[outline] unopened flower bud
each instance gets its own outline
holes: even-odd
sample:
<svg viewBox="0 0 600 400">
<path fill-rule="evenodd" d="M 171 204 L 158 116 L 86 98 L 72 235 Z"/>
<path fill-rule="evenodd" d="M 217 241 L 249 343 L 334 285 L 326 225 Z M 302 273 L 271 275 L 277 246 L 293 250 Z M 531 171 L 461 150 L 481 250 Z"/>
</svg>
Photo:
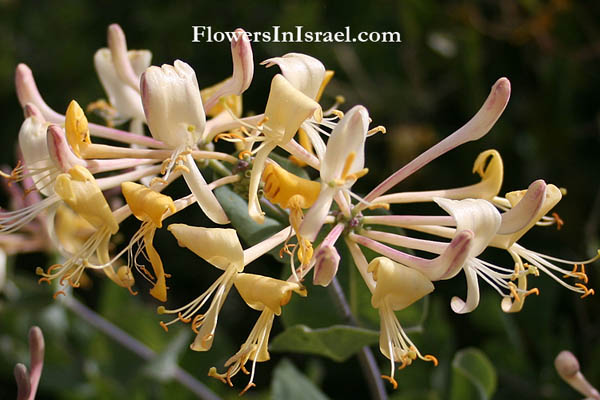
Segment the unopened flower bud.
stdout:
<svg viewBox="0 0 600 400">
<path fill-rule="evenodd" d="M 328 245 L 320 248 L 317 252 L 313 280 L 313 284 L 327 287 L 335 276 L 337 272 L 340 260 L 340 255 L 334 246 Z"/>
</svg>

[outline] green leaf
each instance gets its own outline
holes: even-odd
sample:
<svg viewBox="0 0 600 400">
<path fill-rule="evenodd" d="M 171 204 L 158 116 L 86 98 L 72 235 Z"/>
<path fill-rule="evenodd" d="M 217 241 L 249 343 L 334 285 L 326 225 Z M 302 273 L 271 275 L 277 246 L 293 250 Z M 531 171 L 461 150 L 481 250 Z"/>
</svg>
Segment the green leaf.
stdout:
<svg viewBox="0 0 600 400">
<path fill-rule="evenodd" d="M 270 345 L 270 350 L 275 351 L 282 351 L 314 354 L 324 356 L 336 361 L 340 362 L 344 361 L 359 351 L 361 348 L 378 343 L 379 337 L 379 332 L 361 328 L 342 325 L 335 325 L 328 328 L 316 329 L 314 330 L 304 325 L 298 325 L 286 330 L 273 339 Z"/>
<path fill-rule="evenodd" d="M 235 228 L 242 240 L 249 245 L 253 245 L 271 236 L 285 227 L 284 225 L 272 218 L 266 217 L 263 224 L 259 224 L 250 218 L 248 211 L 248 205 L 245 199 L 238 195 L 230 188 L 226 186 L 218 187 L 214 192 L 217 198 L 231 221 L 232 226 Z"/>
<path fill-rule="evenodd" d="M 480 399 L 485 400 L 490 399 L 496 390 L 497 382 L 497 375 L 494 367 L 488 358 L 481 350 L 474 348 L 468 348 L 457 352 L 452 362 L 453 374 L 450 400 Z"/>
<path fill-rule="evenodd" d="M 315 400 L 326 400 L 328 399 L 306 376 L 296 369 L 292 363 L 288 359 L 284 359 L 275 367 L 271 387 L 271 398 L 275 399 L 298 400 L 310 399 Z"/>
</svg>

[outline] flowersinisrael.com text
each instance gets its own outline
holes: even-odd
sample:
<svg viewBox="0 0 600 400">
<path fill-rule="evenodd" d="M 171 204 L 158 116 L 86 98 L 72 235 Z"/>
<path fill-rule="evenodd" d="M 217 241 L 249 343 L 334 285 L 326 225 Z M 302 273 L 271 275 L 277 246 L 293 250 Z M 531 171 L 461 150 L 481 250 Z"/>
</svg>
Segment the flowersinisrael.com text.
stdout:
<svg viewBox="0 0 600 400">
<path fill-rule="evenodd" d="M 281 27 L 276 25 L 270 30 L 251 32 L 231 32 L 213 31 L 212 26 L 192 26 L 193 31 L 192 42 L 204 42 L 208 43 L 230 41 L 237 35 L 245 35 L 252 42 L 268 42 L 279 43 L 277 42 L 292 43 L 310 42 L 319 43 L 339 43 L 343 42 L 350 43 L 358 42 L 361 43 L 368 42 L 397 43 L 401 42 L 401 36 L 399 32 L 379 32 L 375 31 L 369 32 L 362 31 L 354 34 L 349 26 L 344 27 L 342 31 L 306 31 L 303 26 L 298 25 L 292 30 L 282 30 Z"/>
</svg>

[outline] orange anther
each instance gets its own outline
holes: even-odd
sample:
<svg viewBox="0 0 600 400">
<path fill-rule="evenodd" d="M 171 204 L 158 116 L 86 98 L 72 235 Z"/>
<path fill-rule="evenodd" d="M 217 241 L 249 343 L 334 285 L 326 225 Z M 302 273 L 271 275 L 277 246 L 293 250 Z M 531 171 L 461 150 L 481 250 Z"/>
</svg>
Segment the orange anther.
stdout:
<svg viewBox="0 0 600 400">
<path fill-rule="evenodd" d="M 381 375 L 381 379 L 382 378 L 388 381 L 393 385 L 393 389 L 396 390 L 398 386 L 398 385 L 394 378 L 391 377 L 386 375 Z"/>
<path fill-rule="evenodd" d="M 162 321 L 159 322 L 159 323 L 161 327 L 166 331 L 164 332 L 168 332 L 168 326 Z"/>
<path fill-rule="evenodd" d="M 246 156 L 250 156 L 249 157 L 253 154 L 251 152 L 247 150 L 242 150 L 238 155 L 238 159 L 243 160 Z"/>
<path fill-rule="evenodd" d="M 53 299 L 55 299 L 60 295 L 62 294 L 63 295 L 66 297 L 66 293 L 64 291 L 60 290 L 58 291 L 57 292 L 53 294 Z"/>
<path fill-rule="evenodd" d="M 46 277 L 43 277 L 38 280 L 38 284 L 41 284 L 42 282 L 46 282 L 50 285 L 51 284 L 51 280 L 50 279 Z"/>
<path fill-rule="evenodd" d="M 240 392 L 239 396 L 240 396 L 244 395 L 246 391 L 253 387 L 257 387 L 256 386 L 253 382 L 249 382 L 247 386 L 245 387 L 243 391 Z"/>
<path fill-rule="evenodd" d="M 554 219 L 555 219 L 557 226 L 557 230 L 560 230 L 564 224 L 564 222 L 560 217 L 558 213 L 554 212 L 551 214 Z"/>
<path fill-rule="evenodd" d="M 434 365 L 436 368 L 438 365 L 438 361 L 436 357 L 432 355 L 426 355 L 422 358 L 426 361 L 431 361 Z"/>
<path fill-rule="evenodd" d="M 182 312 L 178 312 L 178 318 L 181 322 L 186 323 L 186 324 L 191 322 L 191 318 L 187 318 L 183 317 L 184 316 L 180 313 Z"/>
<path fill-rule="evenodd" d="M 127 288 L 131 295 L 135 296 L 139 293 L 135 291 L 130 287 L 132 286 L 127 287 Z"/>
</svg>

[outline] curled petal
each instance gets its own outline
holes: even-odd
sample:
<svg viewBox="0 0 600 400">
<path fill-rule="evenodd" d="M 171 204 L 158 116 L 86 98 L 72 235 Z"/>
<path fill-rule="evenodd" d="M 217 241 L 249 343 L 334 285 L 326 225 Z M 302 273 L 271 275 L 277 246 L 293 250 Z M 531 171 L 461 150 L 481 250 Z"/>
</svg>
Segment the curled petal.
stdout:
<svg viewBox="0 0 600 400">
<path fill-rule="evenodd" d="M 167 228 L 176 238 L 180 246 L 187 248 L 211 264 L 220 269 L 225 270 L 229 265 L 233 264 L 239 273 L 244 267 L 244 255 L 242 247 L 235 230 L 231 229 L 195 227 L 183 224 L 172 224 Z"/>
<path fill-rule="evenodd" d="M 467 297 L 466 301 L 463 300 L 456 296 L 451 299 L 451 307 L 454 312 L 460 314 L 468 313 L 474 310 L 478 305 L 480 297 L 478 282 L 476 269 L 468 266 L 467 265 L 464 269 L 467 282 Z"/>
<path fill-rule="evenodd" d="M 176 60 L 173 66 L 165 64 L 161 67 L 151 66 L 143 74 L 141 78 L 141 91 L 143 107 L 150 130 L 153 137 L 173 147 L 184 145 L 193 146 L 201 137 L 204 131 L 206 120 L 195 72 L 189 65 L 182 61 Z M 186 129 L 180 129 L 183 124 Z"/>
<path fill-rule="evenodd" d="M 298 283 L 280 280 L 264 276 L 244 273 L 239 273 L 235 279 L 235 286 L 241 296 L 250 307 L 256 310 L 261 311 L 267 308 L 276 315 L 281 315 L 281 307 L 287 304 L 291 300 L 292 291 L 304 297 L 306 294 L 306 289 Z"/>
<path fill-rule="evenodd" d="M 502 221 L 497 233 L 500 235 L 511 234 L 518 232 L 527 227 L 533 226 L 539 218 L 535 219 L 544 202 L 546 191 L 546 183 L 542 180 L 537 180 L 531 184 L 522 199 L 517 203 L 508 211 L 502 214 Z"/>
<path fill-rule="evenodd" d="M 299 53 L 289 53 L 281 57 L 270 58 L 260 63 L 268 68 L 274 65 L 279 65 L 282 75 L 297 89 L 312 99 L 316 99 L 325 76 L 325 69 L 322 63 L 317 59 L 307 55 Z"/>
<path fill-rule="evenodd" d="M 521 229 L 513 233 L 503 235 L 499 234 L 494 237 L 491 243 L 492 246 L 507 249 L 513 245 L 517 241 L 530 229 L 561 200 L 562 194 L 559 188 L 552 184 L 546 185 L 543 192 L 542 203 L 533 216 L 531 214 L 525 226 Z M 522 200 L 525 201 L 522 207 L 533 208 L 529 201 L 538 195 L 537 190 L 529 194 L 532 185 L 541 186 L 540 181 L 535 181 L 526 192 L 525 190 L 511 192 L 506 194 L 506 198 L 516 210 Z"/>
<path fill-rule="evenodd" d="M 372 273 L 374 279 L 377 283 L 371 302 L 373 307 L 378 308 L 385 302 L 395 311 L 404 309 L 416 301 L 422 298 L 433 291 L 434 287 L 430 280 L 420 272 L 416 270 L 397 263 L 385 257 L 378 257 L 369 263 L 368 272 Z"/>
<path fill-rule="evenodd" d="M 31 392 L 31 387 L 29 377 L 26 366 L 23 364 L 19 363 L 15 365 L 14 372 L 14 376 L 16 381 L 17 387 L 17 400 L 28 400 L 29 396 Z"/>
</svg>

